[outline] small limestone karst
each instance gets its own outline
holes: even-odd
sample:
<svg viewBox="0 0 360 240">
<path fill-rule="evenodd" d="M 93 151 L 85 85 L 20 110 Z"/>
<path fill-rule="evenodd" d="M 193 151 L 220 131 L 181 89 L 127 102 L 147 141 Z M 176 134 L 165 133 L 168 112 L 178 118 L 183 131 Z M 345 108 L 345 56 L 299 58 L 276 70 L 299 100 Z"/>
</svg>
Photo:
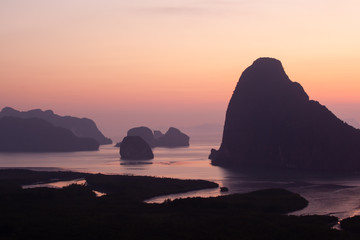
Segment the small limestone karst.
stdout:
<svg viewBox="0 0 360 240">
<path fill-rule="evenodd" d="M 167 147 L 171 148 L 178 147 L 184 147 L 189 146 L 189 142 L 190 138 L 189 136 L 183 133 L 178 129 L 171 126 L 165 134 L 158 130 L 156 130 L 153 132 L 150 128 L 143 126 L 140 127 L 131 128 L 127 133 L 127 136 L 138 136 L 140 137 L 148 143 L 150 147 L 154 148 L 155 147 Z M 119 147 L 120 143 L 115 145 Z"/>
<path fill-rule="evenodd" d="M 120 145 L 120 153 L 121 159 L 126 160 L 146 160 L 153 159 L 154 157 L 152 150 L 148 143 L 140 137 L 138 136 L 126 136 L 122 141 Z"/>
<path fill-rule="evenodd" d="M 173 127 L 170 127 L 167 132 L 156 140 L 156 146 L 161 147 L 182 147 L 189 146 L 189 136 L 183 133 L 178 129 Z"/>
<path fill-rule="evenodd" d="M 152 131 L 150 128 L 143 126 L 139 126 L 141 127 L 135 127 L 128 130 L 127 135 L 128 136 L 139 136 L 144 140 L 152 147 L 154 147 L 154 136 Z"/>
</svg>

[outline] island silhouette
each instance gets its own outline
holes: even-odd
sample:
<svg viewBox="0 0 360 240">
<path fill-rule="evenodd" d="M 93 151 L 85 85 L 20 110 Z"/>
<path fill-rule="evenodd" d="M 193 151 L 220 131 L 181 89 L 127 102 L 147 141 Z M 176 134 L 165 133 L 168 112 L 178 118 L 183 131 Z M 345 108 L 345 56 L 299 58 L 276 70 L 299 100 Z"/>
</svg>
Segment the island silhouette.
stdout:
<svg viewBox="0 0 360 240">
<path fill-rule="evenodd" d="M 149 128 L 145 126 L 136 127 L 132 128 L 127 131 L 127 136 L 138 136 L 142 138 L 151 148 L 158 147 L 174 148 L 179 147 L 186 147 L 190 145 L 189 141 L 190 137 L 178 129 L 174 127 L 170 127 L 165 134 L 158 130 L 153 131 Z M 115 147 L 120 147 L 121 143 L 120 142 L 115 145 Z"/>
<path fill-rule="evenodd" d="M 120 153 L 121 159 L 126 160 L 146 160 L 153 159 L 154 155 L 150 146 L 149 145 L 142 137 L 138 136 L 126 136 L 124 138 L 120 144 Z"/>
<path fill-rule="evenodd" d="M 35 109 L 27 111 L 19 111 L 14 109 L 10 107 L 4 107 L 0 113 L 0 118 L 6 116 L 18 117 L 23 118 L 39 118 L 45 120 L 49 122 L 55 126 L 62 127 L 68 129 L 73 132 L 76 136 L 81 137 L 86 137 L 95 139 L 100 145 L 107 144 L 111 144 L 112 142 L 111 138 L 106 138 L 99 130 L 93 120 L 86 118 L 81 118 L 69 116 L 60 116 L 56 114 L 51 110 L 42 111 L 41 109 Z"/>
<path fill-rule="evenodd" d="M 69 130 L 65 128 L 53 126 L 52 124 L 42 119 L 35 118 L 2 117 L 0 120 L 0 152 L 59 152 L 80 151 L 99 150 L 99 144 L 95 139 L 89 138 L 81 138 L 76 136 Z"/>
<path fill-rule="evenodd" d="M 233 168 L 241 167 L 262 168 L 275 168 L 341 171 L 339 170 L 360 170 L 360 131 L 342 121 L 324 106 L 318 102 L 310 99 L 299 83 L 291 81 L 286 74 L 280 61 L 273 58 L 259 58 L 243 72 L 238 82 L 227 109 L 222 141 L 219 150 L 212 149 L 210 157 L 212 164 Z"/>
</svg>

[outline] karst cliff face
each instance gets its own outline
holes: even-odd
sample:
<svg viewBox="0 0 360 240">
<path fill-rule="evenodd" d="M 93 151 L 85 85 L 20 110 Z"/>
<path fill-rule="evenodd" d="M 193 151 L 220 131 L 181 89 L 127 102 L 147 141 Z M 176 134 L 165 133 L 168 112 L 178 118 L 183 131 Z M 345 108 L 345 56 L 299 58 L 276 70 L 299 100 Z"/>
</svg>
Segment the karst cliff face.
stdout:
<svg viewBox="0 0 360 240">
<path fill-rule="evenodd" d="M 243 72 L 238 82 L 227 109 L 222 142 L 220 149 L 211 153 L 210 158 L 215 165 L 242 167 L 243 166 L 261 168 L 267 167 L 327 170 L 349 170 L 360 169 L 360 131 L 348 125 L 339 119 L 324 106 L 317 102 L 310 99 L 299 83 L 292 82 L 286 74 L 280 61 L 272 58 L 259 58 Z"/>
<path fill-rule="evenodd" d="M 153 159 L 154 157 L 151 147 L 149 145 L 142 137 L 138 136 L 126 136 L 122 141 L 120 145 L 120 153 L 121 159 L 126 160 L 146 160 Z"/>
<path fill-rule="evenodd" d="M 24 119 L 31 118 L 39 118 L 45 120 L 55 126 L 62 127 L 68 129 L 72 132 L 78 137 L 87 138 L 92 138 L 96 140 L 100 144 L 110 144 L 112 143 L 111 139 L 105 137 L 100 131 L 93 120 L 86 118 L 80 118 L 69 116 L 60 116 L 56 114 L 50 110 L 43 111 L 39 109 L 35 109 L 27 111 L 20 111 L 13 109 L 9 107 L 4 107 L 0 112 L 0 118 L 6 116 L 13 117 L 26 118 Z"/>
<path fill-rule="evenodd" d="M 74 135 L 70 130 L 61 127 L 57 127 L 42 119 L 36 118 L 29 118 L 7 117 L 8 116 L 0 118 L 0 152 L 60 152 L 83 151 L 93 151 L 99 149 L 99 144 L 95 139 L 89 138 L 81 138 Z"/>
</svg>

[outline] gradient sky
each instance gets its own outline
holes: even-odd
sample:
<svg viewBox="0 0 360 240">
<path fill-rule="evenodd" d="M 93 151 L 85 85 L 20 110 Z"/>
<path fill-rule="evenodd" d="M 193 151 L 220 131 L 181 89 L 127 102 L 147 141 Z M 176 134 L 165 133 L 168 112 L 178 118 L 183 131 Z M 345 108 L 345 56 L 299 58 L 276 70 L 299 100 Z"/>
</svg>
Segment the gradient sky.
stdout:
<svg viewBox="0 0 360 240">
<path fill-rule="evenodd" d="M 223 124 L 227 105 L 241 72 L 258 57 L 274 57 L 282 61 L 284 68 L 291 80 L 299 82 L 311 98 L 319 101 L 343 119 L 353 118 L 360 122 L 360 0 L 333 1 L 329 0 L 156 0 L 149 1 L 139 0 L 0 0 L 0 107 L 9 106 L 21 110 L 37 108 L 54 110 L 58 114 L 93 118 L 104 133 L 110 137 L 121 135 L 130 127 L 142 125 L 164 130 L 171 126 L 181 127 L 206 123 Z"/>
</svg>

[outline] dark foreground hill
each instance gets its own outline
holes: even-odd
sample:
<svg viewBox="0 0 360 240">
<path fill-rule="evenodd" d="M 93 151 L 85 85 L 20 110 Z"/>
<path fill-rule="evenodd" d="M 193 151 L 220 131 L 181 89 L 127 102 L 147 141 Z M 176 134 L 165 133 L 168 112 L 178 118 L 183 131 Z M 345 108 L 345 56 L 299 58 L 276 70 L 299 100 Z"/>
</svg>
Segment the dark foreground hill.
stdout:
<svg viewBox="0 0 360 240">
<path fill-rule="evenodd" d="M 18 111 L 9 107 L 4 107 L 0 113 L 0 117 L 9 116 L 24 118 L 38 118 L 43 119 L 51 123 L 55 126 L 66 128 L 72 131 L 76 136 L 81 137 L 85 137 L 92 138 L 96 140 L 101 144 L 111 144 L 112 140 L 104 136 L 99 130 L 93 120 L 86 118 L 80 118 L 69 116 L 61 116 L 54 114 L 52 110 L 43 111 L 39 109 L 35 109 L 28 111 Z"/>
<path fill-rule="evenodd" d="M 46 188 L 21 189 L 18 175 L 23 175 L 20 182 L 30 184 L 37 178 L 45 181 L 46 175 L 50 180 L 58 177 L 68 179 L 72 173 L 63 174 L 46 172 L 32 172 L 25 170 L 0 170 L 0 239 L 95 239 L 161 239 L 184 240 L 201 239 L 214 240 L 223 239 L 286 240 L 290 239 L 299 240 L 315 239 L 320 240 L 359 239 L 358 233 L 351 231 L 341 231 L 330 228 L 339 220 L 334 216 L 292 216 L 287 214 L 293 211 L 304 208 L 307 204 L 306 200 L 299 195 L 282 189 L 271 189 L 242 194 L 237 194 L 208 198 L 191 198 L 166 201 L 162 204 L 149 204 L 141 201 L 146 198 L 159 195 L 198 189 L 217 187 L 217 184 L 199 180 L 186 180 L 137 176 L 123 176 L 92 174 L 84 174 L 88 185 L 72 185 L 60 189 Z M 104 191 L 107 195 L 97 198 L 92 190 Z M 73 173 L 75 178 L 79 178 L 78 173 Z M 346 223 L 348 229 L 353 229 Z"/>
<path fill-rule="evenodd" d="M 213 149 L 210 158 L 213 164 L 218 165 L 236 167 L 245 167 L 265 168 L 269 167 L 320 170 L 360 170 L 360 131 L 350 126 L 339 119 L 323 105 L 316 101 L 310 100 L 300 84 L 289 79 L 284 70 L 280 61 L 270 58 L 259 58 L 243 72 L 238 82 L 227 109 L 226 117 L 221 148 L 217 151 Z"/>
<path fill-rule="evenodd" d="M 81 138 L 74 135 L 70 130 L 60 127 L 56 127 L 44 120 L 36 118 L 28 118 L 28 119 L 13 117 L 4 117 L 0 119 L 0 152 L 60 152 L 77 151 L 98 150 L 99 146 L 98 142 L 94 139 L 90 138 Z"/>
</svg>

